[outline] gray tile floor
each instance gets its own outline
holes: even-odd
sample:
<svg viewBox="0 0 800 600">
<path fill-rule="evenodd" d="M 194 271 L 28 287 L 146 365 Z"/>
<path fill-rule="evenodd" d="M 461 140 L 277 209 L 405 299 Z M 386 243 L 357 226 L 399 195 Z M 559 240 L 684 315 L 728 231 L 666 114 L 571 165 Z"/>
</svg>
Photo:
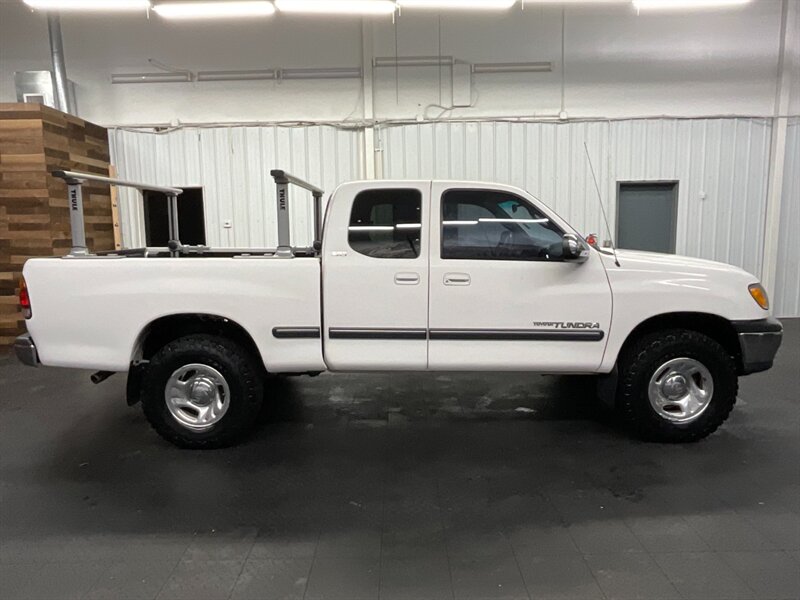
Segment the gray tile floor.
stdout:
<svg viewBox="0 0 800 600">
<path fill-rule="evenodd" d="M 273 408 L 251 442 L 234 449 L 201 453 L 176 450 L 151 433 L 138 408 L 126 408 L 122 376 L 93 387 L 87 373 L 22 367 L 10 358 L 0 358 L 0 598 L 186 599 L 475 599 L 479 598 L 592 599 L 797 599 L 800 591 L 800 320 L 787 322 L 787 336 L 774 371 L 742 379 L 739 404 L 725 428 L 704 442 L 685 446 L 648 445 L 627 438 L 593 407 L 590 380 L 517 374 L 328 375 L 284 381 L 273 387 Z"/>
</svg>

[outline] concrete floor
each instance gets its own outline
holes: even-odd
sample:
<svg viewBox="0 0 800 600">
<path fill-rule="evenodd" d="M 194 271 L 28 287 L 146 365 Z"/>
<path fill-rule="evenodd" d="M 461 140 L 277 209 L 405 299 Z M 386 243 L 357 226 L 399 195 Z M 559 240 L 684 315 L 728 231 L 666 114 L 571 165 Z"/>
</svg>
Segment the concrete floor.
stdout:
<svg viewBox="0 0 800 600">
<path fill-rule="evenodd" d="M 742 379 L 740 402 L 724 429 L 699 444 L 681 446 L 645 444 L 627 438 L 593 408 L 589 379 L 497 374 L 331 375 L 282 382 L 274 409 L 249 443 L 235 449 L 207 452 L 181 451 L 165 443 L 150 430 L 139 409 L 125 406 L 123 376 L 94 387 L 84 372 L 24 368 L 9 356 L 0 360 L 0 598 L 57 598 L 259 598 L 414 598 L 621 598 L 774 599 L 800 596 L 800 320 L 788 321 L 784 346 L 772 371 Z"/>
</svg>

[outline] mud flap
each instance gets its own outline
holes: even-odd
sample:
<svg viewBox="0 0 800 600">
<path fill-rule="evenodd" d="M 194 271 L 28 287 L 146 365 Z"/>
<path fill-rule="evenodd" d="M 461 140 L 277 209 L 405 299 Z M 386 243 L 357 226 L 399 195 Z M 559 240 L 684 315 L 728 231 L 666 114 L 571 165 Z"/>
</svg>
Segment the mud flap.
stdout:
<svg viewBox="0 0 800 600">
<path fill-rule="evenodd" d="M 148 361 L 139 361 L 141 362 L 132 363 L 128 373 L 126 388 L 127 406 L 132 406 L 141 401 L 141 394 L 142 382 L 149 363 Z"/>
<path fill-rule="evenodd" d="M 610 373 L 599 376 L 597 380 L 597 393 L 598 397 L 602 403 L 607 409 L 612 411 L 616 409 L 616 402 L 618 379 L 618 369 L 616 365 Z"/>
</svg>

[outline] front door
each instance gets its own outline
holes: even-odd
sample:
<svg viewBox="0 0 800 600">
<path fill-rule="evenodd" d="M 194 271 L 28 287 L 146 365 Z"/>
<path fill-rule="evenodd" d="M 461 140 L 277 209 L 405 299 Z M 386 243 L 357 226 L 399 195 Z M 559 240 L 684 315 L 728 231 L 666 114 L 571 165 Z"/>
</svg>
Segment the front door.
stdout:
<svg viewBox="0 0 800 600">
<path fill-rule="evenodd" d="M 478 369 L 594 372 L 601 362 L 611 319 L 611 292 L 599 254 L 592 250 L 587 261 L 582 264 L 562 260 L 561 237 L 568 226 L 528 197 L 522 197 L 512 190 L 477 184 L 469 189 L 455 189 L 444 183 L 432 185 L 430 280 L 429 368 L 460 370 Z"/>
<path fill-rule="evenodd" d="M 372 369 L 418 370 L 427 368 L 428 271 L 428 222 L 430 182 L 408 182 L 389 184 L 370 182 L 370 184 L 345 184 L 334 195 L 336 206 L 330 213 L 323 237 L 323 261 L 324 351 L 326 363 L 333 370 Z"/>
</svg>

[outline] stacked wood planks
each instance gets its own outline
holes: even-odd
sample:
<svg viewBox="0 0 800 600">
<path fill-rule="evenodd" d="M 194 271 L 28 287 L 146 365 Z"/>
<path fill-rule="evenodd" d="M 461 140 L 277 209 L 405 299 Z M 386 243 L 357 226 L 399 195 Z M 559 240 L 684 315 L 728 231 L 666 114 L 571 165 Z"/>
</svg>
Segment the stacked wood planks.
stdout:
<svg viewBox="0 0 800 600">
<path fill-rule="evenodd" d="M 17 308 L 17 296 L 22 267 L 26 259 L 36 256 L 59 256 L 68 252 L 71 245 L 69 214 L 67 204 L 66 186 L 63 181 L 49 175 L 52 170 L 61 169 L 87 172 L 109 176 L 109 149 L 106 129 L 78 118 L 41 105 L 16 103 L 0 105 L 0 347 L 13 343 L 15 337 L 24 331 L 24 320 Z M 87 244 L 92 251 L 115 249 L 109 186 L 86 183 L 83 189 Z M 35 312 L 35 293 L 32 306 Z"/>
</svg>

